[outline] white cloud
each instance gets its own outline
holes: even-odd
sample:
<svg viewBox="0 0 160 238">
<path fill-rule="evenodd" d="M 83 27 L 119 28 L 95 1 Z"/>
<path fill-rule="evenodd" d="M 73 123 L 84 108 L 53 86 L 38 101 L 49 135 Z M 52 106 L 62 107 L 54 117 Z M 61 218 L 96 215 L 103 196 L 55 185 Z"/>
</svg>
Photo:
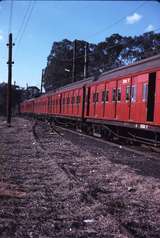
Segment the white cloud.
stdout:
<svg viewBox="0 0 160 238">
<path fill-rule="evenodd" d="M 149 24 L 145 30 L 145 32 L 153 31 L 155 29 L 153 25 L 151 24 Z"/>
<path fill-rule="evenodd" d="M 127 15 L 126 19 L 127 24 L 133 24 L 141 20 L 142 17 L 143 16 L 137 13 L 132 14 L 134 15 L 128 16 Z"/>
</svg>

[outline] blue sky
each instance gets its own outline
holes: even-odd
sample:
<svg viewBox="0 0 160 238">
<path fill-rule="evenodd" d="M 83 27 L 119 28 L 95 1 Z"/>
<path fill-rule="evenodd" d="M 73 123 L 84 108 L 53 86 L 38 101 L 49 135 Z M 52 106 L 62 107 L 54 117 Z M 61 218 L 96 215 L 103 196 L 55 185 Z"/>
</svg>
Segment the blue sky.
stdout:
<svg viewBox="0 0 160 238">
<path fill-rule="evenodd" d="M 59 41 L 66 38 L 70 40 L 79 39 L 95 43 L 102 41 L 108 36 L 114 33 L 118 33 L 122 35 L 129 35 L 133 36 L 142 34 L 147 31 L 160 27 L 160 19 L 159 15 L 160 9 L 160 3 L 153 1 L 147 1 L 143 2 L 139 1 L 66 1 L 37 1 L 33 3 L 33 10 L 20 41 L 19 35 L 17 39 L 15 39 L 23 20 L 26 10 L 31 2 L 32 1 L 14 1 L 13 4 L 12 27 L 11 27 L 15 44 L 13 54 L 13 58 L 15 62 L 13 66 L 13 79 L 19 86 L 33 85 L 40 86 L 41 72 L 46 65 L 47 60 L 53 41 Z M 7 55 L 8 53 L 6 45 L 8 40 L 9 18 L 11 5 L 11 1 L 2 1 L 0 4 L 0 82 L 7 81 Z M 115 24 L 119 19 L 124 19 Z"/>
</svg>

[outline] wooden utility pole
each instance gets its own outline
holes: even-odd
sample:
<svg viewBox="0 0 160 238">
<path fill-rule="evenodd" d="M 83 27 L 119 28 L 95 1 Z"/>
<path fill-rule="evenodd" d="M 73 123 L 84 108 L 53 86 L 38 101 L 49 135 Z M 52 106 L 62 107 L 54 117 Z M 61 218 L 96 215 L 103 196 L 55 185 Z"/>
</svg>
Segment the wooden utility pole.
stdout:
<svg viewBox="0 0 160 238">
<path fill-rule="evenodd" d="M 8 63 L 7 61 L 8 67 L 8 80 L 7 95 L 7 122 L 8 126 L 11 126 L 11 118 L 12 110 L 11 112 L 12 102 L 12 98 L 11 100 L 12 96 L 11 94 L 12 88 L 12 64 L 14 64 L 14 62 L 12 60 L 12 48 L 14 45 L 12 42 L 12 33 L 10 33 L 9 36 L 9 42 L 7 43 L 8 49 Z"/>
<path fill-rule="evenodd" d="M 88 47 L 89 45 L 87 41 L 85 45 L 85 49 L 84 62 L 84 78 L 87 78 L 88 76 Z"/>
<path fill-rule="evenodd" d="M 72 73 L 72 83 L 76 81 L 76 53 L 77 43 L 75 39 L 73 47 L 73 60 Z"/>
</svg>

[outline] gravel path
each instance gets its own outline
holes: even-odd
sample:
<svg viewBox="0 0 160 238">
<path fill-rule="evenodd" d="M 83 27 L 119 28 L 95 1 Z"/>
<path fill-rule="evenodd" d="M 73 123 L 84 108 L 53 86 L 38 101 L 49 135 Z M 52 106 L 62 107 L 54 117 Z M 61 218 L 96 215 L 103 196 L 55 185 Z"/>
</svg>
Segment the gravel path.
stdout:
<svg viewBox="0 0 160 238">
<path fill-rule="evenodd" d="M 159 178 L 160 172 L 160 162 L 142 157 L 134 154 L 111 147 L 96 143 L 92 139 L 87 140 L 82 136 L 74 135 L 61 130 L 61 136 L 54 131 L 51 131 L 47 123 L 30 121 L 19 118 L 15 118 L 11 128 L 7 128 L 2 120 L 0 120 L 0 233 L 0 237 L 45 238 L 56 237 L 73 238 L 84 238 L 91 237 L 108 238 L 113 237 L 117 238 L 144 237 L 148 238 L 160 237 L 160 182 Z"/>
</svg>

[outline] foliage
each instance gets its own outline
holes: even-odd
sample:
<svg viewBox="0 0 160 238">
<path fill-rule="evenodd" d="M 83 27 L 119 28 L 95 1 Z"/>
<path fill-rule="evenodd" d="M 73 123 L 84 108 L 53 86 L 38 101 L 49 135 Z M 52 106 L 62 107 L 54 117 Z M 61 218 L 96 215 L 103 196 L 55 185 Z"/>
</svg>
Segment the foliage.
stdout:
<svg viewBox="0 0 160 238">
<path fill-rule="evenodd" d="M 89 56 L 88 72 L 90 76 L 98 74 L 113 68 L 122 66 L 123 65 L 127 65 L 134 62 L 154 55 L 160 53 L 160 35 L 153 32 L 149 32 L 139 36 L 131 37 L 122 36 L 118 34 L 114 34 L 106 38 L 105 41 L 95 44 L 89 43 L 89 48 L 88 52 Z M 72 82 L 72 70 L 73 42 L 66 39 L 62 40 L 63 41 L 53 43 L 51 51 L 47 59 L 47 65 L 44 71 L 43 82 L 45 90 L 47 91 L 55 89 Z M 84 63 L 84 47 L 87 42 L 83 41 L 77 40 L 76 61 L 76 81 L 83 79 Z"/>
<path fill-rule="evenodd" d="M 0 86 L 0 115 L 6 115 L 7 99 L 7 84 L 5 83 L 1 83 Z M 15 110 L 16 109 L 18 104 L 20 103 L 21 99 L 21 91 L 19 87 L 14 85 L 12 85 L 12 110 Z"/>
<path fill-rule="evenodd" d="M 36 87 L 29 87 L 25 90 L 24 88 L 20 88 L 20 87 L 16 85 L 12 85 L 11 96 L 12 94 L 12 110 L 13 114 L 17 112 L 18 112 L 18 108 L 21 101 L 22 102 L 23 100 L 38 96 L 40 95 L 40 90 Z M 1 83 L 0 86 L 0 115 L 6 115 L 7 101 L 7 84 L 5 83 Z"/>
</svg>

